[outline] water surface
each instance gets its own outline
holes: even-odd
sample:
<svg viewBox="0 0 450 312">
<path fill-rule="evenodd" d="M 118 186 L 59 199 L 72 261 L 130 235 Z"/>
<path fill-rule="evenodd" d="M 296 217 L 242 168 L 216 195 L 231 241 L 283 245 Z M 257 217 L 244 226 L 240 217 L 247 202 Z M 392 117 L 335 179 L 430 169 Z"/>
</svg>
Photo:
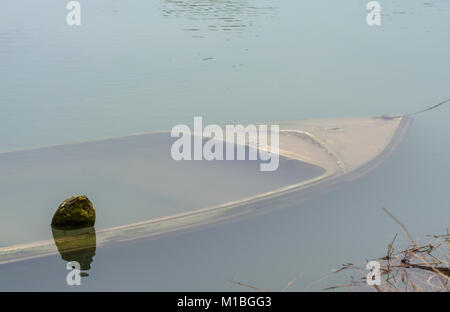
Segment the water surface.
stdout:
<svg viewBox="0 0 450 312">
<path fill-rule="evenodd" d="M 74 29 L 65 25 L 65 3 L 55 0 L 8 0 L 0 2 L 0 151 L 130 134 L 135 132 L 168 129 L 178 123 L 191 123 L 193 115 L 203 116 L 205 124 L 332 117 L 367 116 L 415 111 L 449 98 L 450 56 L 450 2 L 443 0 L 428 2 L 413 0 L 382 1 L 382 26 L 369 28 L 366 23 L 366 1 L 350 0 L 345 2 L 328 0 L 305 1 L 289 0 L 168 1 L 160 0 L 127 2 L 108 0 L 83 2 L 82 26 Z M 225 281 L 233 278 L 271 290 L 281 290 L 299 271 L 304 274 L 290 289 L 302 290 L 344 262 L 358 263 L 385 254 L 387 244 L 400 229 L 380 209 L 385 206 L 404 222 L 415 237 L 444 232 L 449 222 L 448 189 L 450 182 L 450 107 L 444 107 L 416 117 L 407 138 L 397 152 L 382 166 L 362 179 L 344 185 L 308 203 L 286 203 L 285 209 L 266 215 L 157 240 L 123 244 L 115 248 L 98 249 L 88 277 L 83 282 L 82 290 L 240 290 Z M 74 290 L 65 284 L 65 262 L 59 255 L 0 267 L 0 289 Z M 94 189 L 105 191 L 124 182 L 98 178 Z M 61 199 L 59 195 L 44 205 L 48 215 L 39 215 L 37 221 L 48 217 Z M 9 212 L 1 207 L 2 221 L 16 231 Z M 134 184 L 121 189 L 130 194 L 143 194 Z M 3 203 L 20 196 L 3 191 Z M 215 186 L 211 184 L 207 191 L 220 195 Z M 21 206 L 19 210 L 36 217 L 31 210 Z M 17 190 L 23 183 L 30 186 L 17 176 Z M 135 196 L 145 201 L 146 195 Z M 44 191 L 44 183 L 36 189 Z"/>
</svg>

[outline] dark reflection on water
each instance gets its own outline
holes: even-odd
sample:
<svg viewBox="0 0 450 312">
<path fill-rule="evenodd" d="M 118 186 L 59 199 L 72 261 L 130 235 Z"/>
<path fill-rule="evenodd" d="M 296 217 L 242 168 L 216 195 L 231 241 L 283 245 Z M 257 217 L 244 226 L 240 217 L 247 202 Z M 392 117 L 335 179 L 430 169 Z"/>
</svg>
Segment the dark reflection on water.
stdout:
<svg viewBox="0 0 450 312">
<path fill-rule="evenodd" d="M 183 28 L 187 31 L 221 31 L 233 33 L 241 33 L 247 28 L 254 25 L 256 18 L 261 16 L 274 17 L 277 7 L 273 5 L 273 1 L 262 0 L 259 1 L 251 0 L 165 0 L 162 8 L 163 16 L 168 17 L 184 18 L 194 22 L 195 27 Z M 194 21 L 202 21 L 197 23 Z M 203 21 L 206 21 L 205 25 Z"/>
<path fill-rule="evenodd" d="M 80 229 L 68 230 L 59 229 L 52 227 L 52 234 L 59 253 L 64 261 L 70 262 L 75 261 L 79 263 L 81 271 L 87 271 L 91 269 L 91 265 L 96 252 L 96 232 L 94 227 L 88 227 Z M 88 276 L 87 272 L 83 272 L 80 276 Z"/>
</svg>

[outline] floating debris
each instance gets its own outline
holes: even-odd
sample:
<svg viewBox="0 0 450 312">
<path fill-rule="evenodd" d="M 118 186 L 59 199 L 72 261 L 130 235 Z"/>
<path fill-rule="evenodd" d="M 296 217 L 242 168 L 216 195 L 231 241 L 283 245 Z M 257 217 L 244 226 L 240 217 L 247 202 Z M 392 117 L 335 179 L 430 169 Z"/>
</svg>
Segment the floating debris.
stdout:
<svg viewBox="0 0 450 312">
<path fill-rule="evenodd" d="M 397 237 L 397 233 L 393 238 L 392 242 L 388 244 L 386 255 L 377 259 L 380 265 L 380 276 L 381 280 L 380 285 L 368 286 L 366 273 L 367 275 L 366 265 L 343 264 L 335 273 L 346 271 L 358 271 L 362 276 L 357 279 L 351 276 L 349 282 L 325 288 L 325 290 L 333 290 L 347 288 L 350 290 L 359 290 L 372 289 L 382 292 L 421 292 L 425 291 L 442 292 L 450 292 L 450 232 L 448 228 L 446 234 L 440 235 L 431 235 L 427 237 L 427 241 L 420 244 L 415 240 L 402 223 L 384 208 L 383 209 L 395 222 L 399 224 L 410 240 L 410 245 L 405 248 L 398 251 L 394 248 L 394 244 Z"/>
</svg>

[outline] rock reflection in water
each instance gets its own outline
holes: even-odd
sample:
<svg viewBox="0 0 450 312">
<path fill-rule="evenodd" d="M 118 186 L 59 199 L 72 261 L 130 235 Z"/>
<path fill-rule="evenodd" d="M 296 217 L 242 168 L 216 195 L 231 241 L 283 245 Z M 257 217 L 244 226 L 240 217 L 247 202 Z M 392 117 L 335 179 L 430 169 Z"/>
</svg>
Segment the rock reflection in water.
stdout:
<svg viewBox="0 0 450 312">
<path fill-rule="evenodd" d="M 59 229 L 52 227 L 52 232 L 55 243 L 62 259 L 68 262 L 75 261 L 79 263 L 81 271 L 88 271 L 91 267 L 96 250 L 96 232 L 94 227 L 89 227 L 71 230 Z M 88 276 L 87 272 L 83 272 L 80 276 Z"/>
</svg>

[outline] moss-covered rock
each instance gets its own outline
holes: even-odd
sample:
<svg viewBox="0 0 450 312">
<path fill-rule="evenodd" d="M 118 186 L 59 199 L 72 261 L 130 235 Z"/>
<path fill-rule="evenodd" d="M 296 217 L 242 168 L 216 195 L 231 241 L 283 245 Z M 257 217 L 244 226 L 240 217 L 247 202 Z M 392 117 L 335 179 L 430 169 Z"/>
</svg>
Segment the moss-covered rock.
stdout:
<svg viewBox="0 0 450 312">
<path fill-rule="evenodd" d="M 51 224 L 53 227 L 60 228 L 76 228 L 89 227 L 94 226 L 96 216 L 94 206 L 86 196 L 74 196 L 65 200 L 58 208 L 53 217 Z"/>
</svg>

